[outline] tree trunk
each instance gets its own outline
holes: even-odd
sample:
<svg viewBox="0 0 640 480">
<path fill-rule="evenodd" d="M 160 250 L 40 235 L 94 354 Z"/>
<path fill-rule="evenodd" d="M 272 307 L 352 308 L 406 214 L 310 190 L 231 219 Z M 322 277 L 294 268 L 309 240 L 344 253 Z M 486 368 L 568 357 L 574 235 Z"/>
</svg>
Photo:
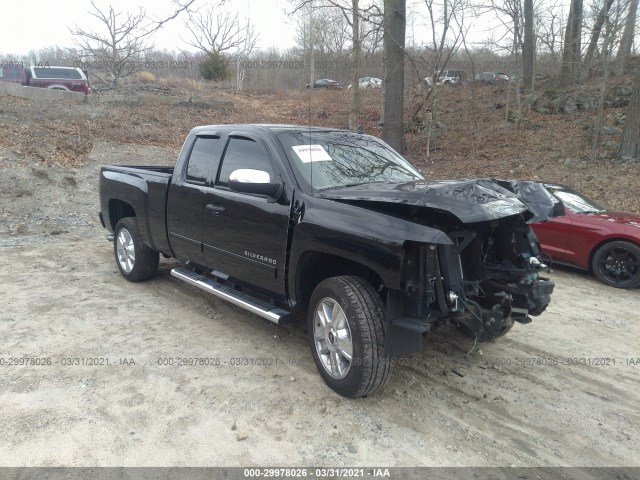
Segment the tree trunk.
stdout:
<svg viewBox="0 0 640 480">
<path fill-rule="evenodd" d="M 629 8 L 622 37 L 620 43 L 615 62 L 614 71 L 616 75 L 622 75 L 630 57 L 635 31 L 636 20 L 638 7 L 638 0 L 630 0 Z"/>
<path fill-rule="evenodd" d="M 624 126 L 620 151 L 620 157 L 640 158 L 640 67 L 635 72 L 633 91 L 630 102 L 625 111 L 626 116 Z"/>
<path fill-rule="evenodd" d="M 533 90 L 534 71 L 535 51 L 534 20 L 533 0 L 524 0 L 524 30 L 523 53 L 523 69 L 524 85 L 526 90 L 532 92 Z"/>
<path fill-rule="evenodd" d="M 406 0 L 384 0 L 384 36 L 385 84 L 383 138 L 391 146 L 400 153 L 404 153 L 404 129 L 403 118 L 404 96 L 404 57 L 406 18 Z"/>
<path fill-rule="evenodd" d="M 602 48 L 602 65 L 603 73 L 600 88 L 600 92 L 597 110 L 594 125 L 592 141 L 591 157 L 591 161 L 595 162 L 597 153 L 604 116 L 604 104 L 609 73 L 609 51 L 612 33 L 612 27 L 611 23 L 608 19 L 608 3 L 604 5 L 607 9 L 605 12 L 605 18 L 607 18 L 607 25 Z"/>
<path fill-rule="evenodd" d="M 583 65 L 582 76 L 583 81 L 587 79 L 591 75 L 593 62 L 598 43 L 604 23 L 613 3 L 613 0 L 608 0 L 599 13 L 591 33 L 590 41 L 586 52 Z"/>
<path fill-rule="evenodd" d="M 310 54 L 309 85 L 311 90 L 313 89 L 313 85 L 315 80 L 315 57 L 314 20 L 314 5 L 312 0 L 310 8 L 309 25 L 309 34 Z"/>
<path fill-rule="evenodd" d="M 352 84 L 351 101 L 348 124 L 350 130 L 356 130 L 359 125 L 360 99 L 359 83 L 360 73 L 361 47 L 359 13 L 359 0 L 352 0 L 352 18 L 353 54 Z"/>
<path fill-rule="evenodd" d="M 560 82 L 565 85 L 575 84 L 578 79 L 576 74 L 579 72 L 581 45 L 581 35 L 583 11 L 583 0 L 571 0 L 571 5 L 565 33 L 565 40 L 560 77 Z"/>
</svg>

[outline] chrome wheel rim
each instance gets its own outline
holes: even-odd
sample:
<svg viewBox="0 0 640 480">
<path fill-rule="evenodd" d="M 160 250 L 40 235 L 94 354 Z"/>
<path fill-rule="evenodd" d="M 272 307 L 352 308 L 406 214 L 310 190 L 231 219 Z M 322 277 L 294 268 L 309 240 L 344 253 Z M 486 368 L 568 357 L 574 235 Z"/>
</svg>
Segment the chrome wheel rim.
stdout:
<svg viewBox="0 0 640 480">
<path fill-rule="evenodd" d="M 129 231 L 123 227 L 119 232 L 116 241 L 116 250 L 119 264 L 122 270 L 127 274 L 132 272 L 135 262 L 135 249 L 133 240 Z"/>
<path fill-rule="evenodd" d="M 353 349 L 353 341 L 349 325 L 344 311 L 334 299 L 326 297 L 319 302 L 315 310 L 313 328 L 314 343 L 318 357 L 324 369 L 332 378 L 343 379 L 349 372 L 352 363 Z"/>
</svg>

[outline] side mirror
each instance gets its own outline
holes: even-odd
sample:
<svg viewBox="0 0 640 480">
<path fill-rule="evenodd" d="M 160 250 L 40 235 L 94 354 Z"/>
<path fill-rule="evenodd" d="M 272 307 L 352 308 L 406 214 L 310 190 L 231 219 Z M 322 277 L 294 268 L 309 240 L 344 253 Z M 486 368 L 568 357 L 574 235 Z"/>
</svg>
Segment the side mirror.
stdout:
<svg viewBox="0 0 640 480">
<path fill-rule="evenodd" d="M 278 181 L 271 181 L 270 174 L 262 170 L 250 169 L 239 169 L 231 172 L 228 183 L 229 188 L 234 191 L 244 193 L 265 195 L 271 197 L 276 197 L 281 191 L 282 183 Z"/>
</svg>

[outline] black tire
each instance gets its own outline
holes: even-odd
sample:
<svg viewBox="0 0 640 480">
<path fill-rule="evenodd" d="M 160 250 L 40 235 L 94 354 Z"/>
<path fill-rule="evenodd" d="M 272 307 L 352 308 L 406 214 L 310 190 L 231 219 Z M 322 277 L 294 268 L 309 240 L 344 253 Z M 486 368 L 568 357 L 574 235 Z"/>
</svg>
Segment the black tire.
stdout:
<svg viewBox="0 0 640 480">
<path fill-rule="evenodd" d="M 356 398 L 372 394 L 386 383 L 390 375 L 392 364 L 391 357 L 384 352 L 384 307 L 379 294 L 371 285 L 359 277 L 351 276 L 340 276 L 324 280 L 314 289 L 309 306 L 308 321 L 310 345 L 315 363 L 326 384 L 337 393 L 345 397 Z M 332 318 L 323 326 L 320 314 L 316 315 L 316 311 L 330 312 Z M 347 361 L 348 351 L 345 331 L 349 336 L 351 347 L 351 359 Z M 337 355 L 338 360 L 331 362 L 332 355 Z M 335 310 L 336 304 L 341 310 Z M 340 316 L 340 311 L 344 314 L 344 318 Z M 344 369 L 340 373 L 340 365 Z M 341 352 L 336 354 L 336 348 Z"/>
<path fill-rule="evenodd" d="M 634 288 L 640 286 L 640 247 L 636 244 L 626 241 L 614 241 L 605 244 L 598 248 L 593 256 L 591 264 L 592 270 L 598 280 L 607 285 L 617 288 Z"/>
<path fill-rule="evenodd" d="M 129 217 L 122 219 L 118 222 L 114 231 L 114 254 L 117 266 L 123 277 L 129 281 L 136 282 L 147 280 L 151 278 L 157 273 L 159 262 L 159 253 L 144 244 L 140 235 L 135 218 Z"/>
</svg>

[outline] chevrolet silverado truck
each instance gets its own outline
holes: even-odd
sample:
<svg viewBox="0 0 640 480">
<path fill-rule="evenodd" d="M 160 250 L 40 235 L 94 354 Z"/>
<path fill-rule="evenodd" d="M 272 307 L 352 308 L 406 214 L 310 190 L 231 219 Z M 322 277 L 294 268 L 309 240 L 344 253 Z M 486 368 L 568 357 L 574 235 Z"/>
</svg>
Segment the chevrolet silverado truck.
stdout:
<svg viewBox="0 0 640 480">
<path fill-rule="evenodd" d="M 540 275 L 545 268 L 537 240 L 527 224 L 550 217 L 558 206 L 555 200 L 535 182 L 482 179 L 428 181 L 416 168 L 377 137 L 343 130 L 287 125 L 215 125 L 194 128 L 187 137 L 175 167 L 102 166 L 100 177 L 100 219 L 114 245 L 115 263 L 126 280 L 135 282 L 150 279 L 158 270 L 160 254 L 181 262 L 171 275 L 280 325 L 306 317 L 311 353 L 324 382 L 337 393 L 350 398 L 370 395 L 386 383 L 397 356 L 421 351 L 423 337 L 446 323 L 460 326 L 477 341 L 488 341 L 506 334 L 516 322 L 526 324 L 546 309 L 555 283 Z"/>
</svg>

